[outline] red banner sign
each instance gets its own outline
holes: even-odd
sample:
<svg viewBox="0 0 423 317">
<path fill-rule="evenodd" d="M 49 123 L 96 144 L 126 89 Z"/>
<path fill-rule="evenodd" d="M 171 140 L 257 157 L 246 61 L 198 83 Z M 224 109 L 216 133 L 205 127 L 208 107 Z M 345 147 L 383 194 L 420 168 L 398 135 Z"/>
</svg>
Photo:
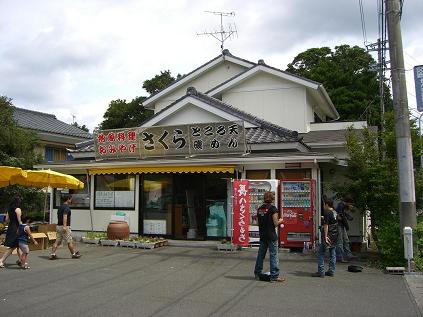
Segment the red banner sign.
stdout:
<svg viewBox="0 0 423 317">
<path fill-rule="evenodd" d="M 234 180 L 233 187 L 233 194 L 234 198 L 233 205 L 233 244 L 243 246 L 248 246 L 249 242 L 249 199 L 248 195 L 249 189 L 249 185 L 248 180 Z"/>
</svg>

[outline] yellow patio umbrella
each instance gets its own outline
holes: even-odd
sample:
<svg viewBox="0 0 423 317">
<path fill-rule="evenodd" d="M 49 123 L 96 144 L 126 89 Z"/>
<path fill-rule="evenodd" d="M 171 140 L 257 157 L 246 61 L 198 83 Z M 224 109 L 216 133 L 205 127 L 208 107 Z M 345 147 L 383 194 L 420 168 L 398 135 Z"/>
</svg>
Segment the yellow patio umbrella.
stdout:
<svg viewBox="0 0 423 317">
<path fill-rule="evenodd" d="M 84 183 L 79 180 L 73 176 L 65 174 L 50 170 L 26 170 L 26 177 L 19 175 L 13 176 L 10 181 L 11 184 L 17 184 L 27 186 L 31 186 L 41 188 L 47 187 L 58 188 L 80 189 L 84 189 Z"/>
<path fill-rule="evenodd" d="M 84 189 L 84 183 L 79 180 L 73 176 L 57 172 L 50 170 L 26 170 L 26 178 L 22 175 L 17 175 L 12 177 L 10 181 L 11 184 L 16 184 L 41 188 L 50 187 L 55 188 Z M 45 198 L 45 203 L 43 215 L 43 221 L 45 221 L 45 216 L 47 205 L 47 192 Z"/>
<path fill-rule="evenodd" d="M 26 178 L 26 172 L 21 169 L 21 168 L 6 166 L 0 166 L 0 187 L 2 187 L 7 186 L 11 184 L 10 182 L 13 177 L 17 177 Z"/>
</svg>

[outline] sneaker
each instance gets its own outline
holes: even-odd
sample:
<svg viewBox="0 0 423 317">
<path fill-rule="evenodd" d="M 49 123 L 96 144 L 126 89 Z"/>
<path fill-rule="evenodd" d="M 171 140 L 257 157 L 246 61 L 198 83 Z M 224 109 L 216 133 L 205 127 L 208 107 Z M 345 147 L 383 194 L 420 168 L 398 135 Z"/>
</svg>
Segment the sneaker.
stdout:
<svg viewBox="0 0 423 317">
<path fill-rule="evenodd" d="M 56 260 L 57 259 L 57 255 L 55 254 L 51 254 L 50 256 L 50 260 Z"/>
<path fill-rule="evenodd" d="M 21 261 L 19 259 L 18 261 L 17 259 L 16 264 L 21 267 L 22 265 Z"/>
<path fill-rule="evenodd" d="M 324 273 L 316 272 L 314 274 L 313 272 L 311 276 L 313 277 L 317 277 L 324 278 L 325 276 L 325 274 Z"/>
<path fill-rule="evenodd" d="M 81 256 L 78 250 L 77 252 L 76 252 L 72 254 L 72 258 L 80 258 Z"/>
<path fill-rule="evenodd" d="M 271 278 L 270 283 L 274 283 L 277 282 L 281 283 L 285 281 L 285 279 L 280 277 L 275 278 L 277 279 L 272 279 Z"/>
<path fill-rule="evenodd" d="M 332 272 L 326 271 L 325 274 L 325 276 L 333 277 L 334 275 L 334 273 Z"/>
</svg>

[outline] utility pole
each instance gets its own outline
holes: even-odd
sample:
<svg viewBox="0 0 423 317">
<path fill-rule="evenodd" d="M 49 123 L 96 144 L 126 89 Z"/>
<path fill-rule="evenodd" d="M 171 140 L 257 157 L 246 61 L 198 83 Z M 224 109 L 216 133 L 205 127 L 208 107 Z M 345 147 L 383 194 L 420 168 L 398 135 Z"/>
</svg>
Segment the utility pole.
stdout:
<svg viewBox="0 0 423 317">
<path fill-rule="evenodd" d="M 401 234 L 404 227 L 408 226 L 412 228 L 416 228 L 416 205 L 414 179 L 412 151 L 410 130 L 408 105 L 404 63 L 402 41 L 401 28 L 400 24 L 402 7 L 399 0 L 385 0 L 388 31 L 390 59 L 391 65 L 392 87 L 397 153 L 397 159 L 399 178 L 400 204 L 400 222 Z"/>
</svg>

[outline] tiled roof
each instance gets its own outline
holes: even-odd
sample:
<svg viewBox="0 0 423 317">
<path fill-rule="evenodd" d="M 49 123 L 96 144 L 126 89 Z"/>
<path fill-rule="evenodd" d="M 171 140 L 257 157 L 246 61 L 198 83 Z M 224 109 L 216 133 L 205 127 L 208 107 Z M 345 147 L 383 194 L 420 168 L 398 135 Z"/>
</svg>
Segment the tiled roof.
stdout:
<svg viewBox="0 0 423 317">
<path fill-rule="evenodd" d="M 55 115 L 19 108 L 13 107 L 14 111 L 13 116 L 18 126 L 23 128 L 30 129 L 42 132 L 46 132 L 51 133 L 87 139 L 92 138 L 92 135 L 89 133 L 76 127 L 61 121 L 56 118 Z"/>
<path fill-rule="evenodd" d="M 259 63 L 252 67 L 230 78 L 205 92 L 205 94 L 209 94 L 212 91 L 228 83 L 250 71 L 251 71 L 256 68 L 262 66 L 264 66 L 268 68 L 279 72 L 299 79 L 309 82 L 316 85 L 321 85 L 321 83 L 300 76 L 274 67 L 268 65 L 263 62 L 259 62 Z"/>
<path fill-rule="evenodd" d="M 187 74 L 183 76 L 182 76 L 168 85 L 164 88 L 157 92 L 151 95 L 143 101 L 143 103 L 147 101 L 151 98 L 165 90 L 169 87 L 176 84 L 192 74 L 211 63 L 218 59 L 219 59 L 223 56 L 229 56 L 240 61 L 250 64 L 253 66 L 257 64 L 255 63 L 241 58 L 233 55 L 229 52 L 230 51 L 226 49 L 224 50 L 223 50 L 222 54 L 217 56 L 209 61 L 203 64 Z"/>
<path fill-rule="evenodd" d="M 332 143 L 332 144 L 337 143 L 346 143 L 346 134 L 347 130 L 343 129 L 338 130 L 329 130 L 315 131 L 311 131 L 307 133 L 299 134 L 303 139 L 304 143 L 308 144 L 313 147 L 313 143 L 323 144 Z M 373 131 L 377 131 L 377 127 L 372 126 L 368 128 Z M 361 129 L 354 129 L 353 132 L 358 133 L 362 131 Z"/>
</svg>

